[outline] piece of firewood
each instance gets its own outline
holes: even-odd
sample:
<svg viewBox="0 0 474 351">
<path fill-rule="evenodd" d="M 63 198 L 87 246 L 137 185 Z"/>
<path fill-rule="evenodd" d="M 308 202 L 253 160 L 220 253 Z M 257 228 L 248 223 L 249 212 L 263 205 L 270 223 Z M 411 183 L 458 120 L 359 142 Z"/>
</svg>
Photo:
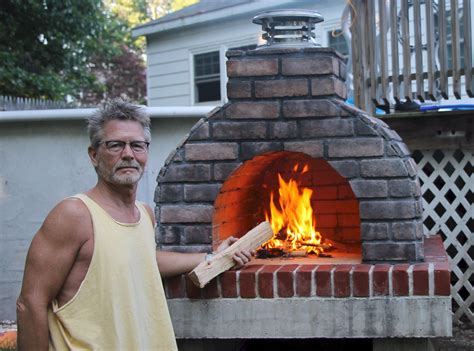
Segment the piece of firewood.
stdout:
<svg viewBox="0 0 474 351">
<path fill-rule="evenodd" d="M 235 265 L 235 261 L 233 259 L 234 254 L 238 251 L 245 250 L 251 251 L 256 249 L 273 237 L 273 232 L 269 222 L 262 222 L 248 232 L 237 241 L 223 251 L 216 254 L 211 261 L 205 261 L 199 264 L 194 270 L 189 273 L 190 278 L 196 286 L 203 288 L 208 282 L 221 273 L 231 268 Z"/>
</svg>

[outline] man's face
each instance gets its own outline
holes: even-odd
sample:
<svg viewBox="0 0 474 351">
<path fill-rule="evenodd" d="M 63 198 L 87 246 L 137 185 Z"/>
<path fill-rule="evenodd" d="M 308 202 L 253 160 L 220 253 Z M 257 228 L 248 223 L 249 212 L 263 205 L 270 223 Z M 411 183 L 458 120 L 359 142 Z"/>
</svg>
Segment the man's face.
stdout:
<svg viewBox="0 0 474 351">
<path fill-rule="evenodd" d="M 99 177 L 109 183 L 120 185 L 134 185 L 139 181 L 143 174 L 148 157 L 148 152 L 136 152 L 130 143 L 135 142 L 141 142 L 145 141 L 144 131 L 142 126 L 138 122 L 130 121 L 113 120 L 108 122 L 104 126 L 101 142 L 98 148 L 89 150 L 90 157 Z M 112 143 L 112 141 L 125 142 L 126 144 L 123 149 L 115 147 L 109 147 L 118 143 Z"/>
</svg>

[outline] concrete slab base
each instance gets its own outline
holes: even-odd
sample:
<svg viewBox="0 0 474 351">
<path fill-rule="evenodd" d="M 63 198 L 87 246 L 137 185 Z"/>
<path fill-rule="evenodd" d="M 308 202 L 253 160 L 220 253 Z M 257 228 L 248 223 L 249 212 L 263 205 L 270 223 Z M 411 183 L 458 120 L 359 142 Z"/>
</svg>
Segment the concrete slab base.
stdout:
<svg viewBox="0 0 474 351">
<path fill-rule="evenodd" d="M 203 300 L 177 299 L 167 300 L 176 336 L 179 339 L 225 339 L 336 338 L 422 338 L 452 336 L 452 322 L 449 297 L 411 297 L 369 298 L 351 298 L 339 299 L 335 298 L 249 299 L 213 299 Z"/>
</svg>

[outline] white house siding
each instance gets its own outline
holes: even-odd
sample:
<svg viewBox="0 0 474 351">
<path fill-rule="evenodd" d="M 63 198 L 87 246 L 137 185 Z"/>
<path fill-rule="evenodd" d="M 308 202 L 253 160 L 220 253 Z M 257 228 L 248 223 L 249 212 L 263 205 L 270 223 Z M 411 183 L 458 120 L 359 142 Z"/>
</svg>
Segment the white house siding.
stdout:
<svg viewBox="0 0 474 351">
<path fill-rule="evenodd" d="M 15 319 L 15 302 L 20 291 L 26 255 L 33 235 L 38 231 L 45 217 L 58 202 L 67 197 L 86 190 L 95 185 L 97 177 L 86 153 L 89 143 L 84 119 L 72 121 L 49 121 L 0 123 L 0 320 Z M 156 186 L 156 178 L 169 153 L 178 145 L 182 138 L 198 120 L 198 118 L 152 118 L 152 139 L 148 166 L 139 185 L 138 199 L 154 207 L 153 199 Z"/>
<path fill-rule="evenodd" d="M 221 51 L 221 63 L 225 62 L 225 51 L 230 48 L 254 44 L 258 43 L 262 34 L 261 27 L 252 23 L 252 19 L 257 13 L 243 15 L 185 28 L 175 32 L 170 31 L 147 36 L 147 55 L 148 65 L 147 72 L 148 106 L 185 106 L 194 105 L 193 62 L 193 55 L 215 51 Z M 317 41 L 323 45 L 327 45 L 327 31 L 339 28 L 341 14 L 345 4 L 345 0 L 319 1 L 306 2 L 305 8 L 319 11 L 326 21 L 316 26 Z M 226 79 L 225 72 L 225 66 L 221 64 L 221 85 L 225 86 Z M 221 103 L 225 102 L 225 91 L 223 91 Z M 286 8 L 292 8 L 291 3 Z M 301 2 L 297 3 L 301 9 Z M 212 106 L 217 102 L 211 102 Z"/>
</svg>

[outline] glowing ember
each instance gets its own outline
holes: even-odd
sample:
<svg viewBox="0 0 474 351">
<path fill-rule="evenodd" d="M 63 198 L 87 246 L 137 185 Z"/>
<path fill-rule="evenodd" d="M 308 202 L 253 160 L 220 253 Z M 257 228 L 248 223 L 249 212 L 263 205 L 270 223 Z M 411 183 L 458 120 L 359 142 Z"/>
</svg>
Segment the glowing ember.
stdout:
<svg viewBox="0 0 474 351">
<path fill-rule="evenodd" d="M 266 220 L 270 222 L 275 236 L 270 240 L 262 245 L 262 250 L 282 250 L 287 253 L 304 251 L 318 255 L 322 254 L 328 245 L 322 243 L 322 236 L 316 229 L 316 222 L 311 204 L 311 197 L 314 190 L 304 187 L 300 187 L 297 181 L 291 177 L 287 183 L 278 173 L 279 187 L 277 197 L 272 190 L 270 194 L 270 213 L 265 213 Z M 309 171 L 307 164 L 299 172 L 300 175 Z M 298 172 L 299 165 L 298 164 L 293 167 L 294 173 Z"/>
</svg>

